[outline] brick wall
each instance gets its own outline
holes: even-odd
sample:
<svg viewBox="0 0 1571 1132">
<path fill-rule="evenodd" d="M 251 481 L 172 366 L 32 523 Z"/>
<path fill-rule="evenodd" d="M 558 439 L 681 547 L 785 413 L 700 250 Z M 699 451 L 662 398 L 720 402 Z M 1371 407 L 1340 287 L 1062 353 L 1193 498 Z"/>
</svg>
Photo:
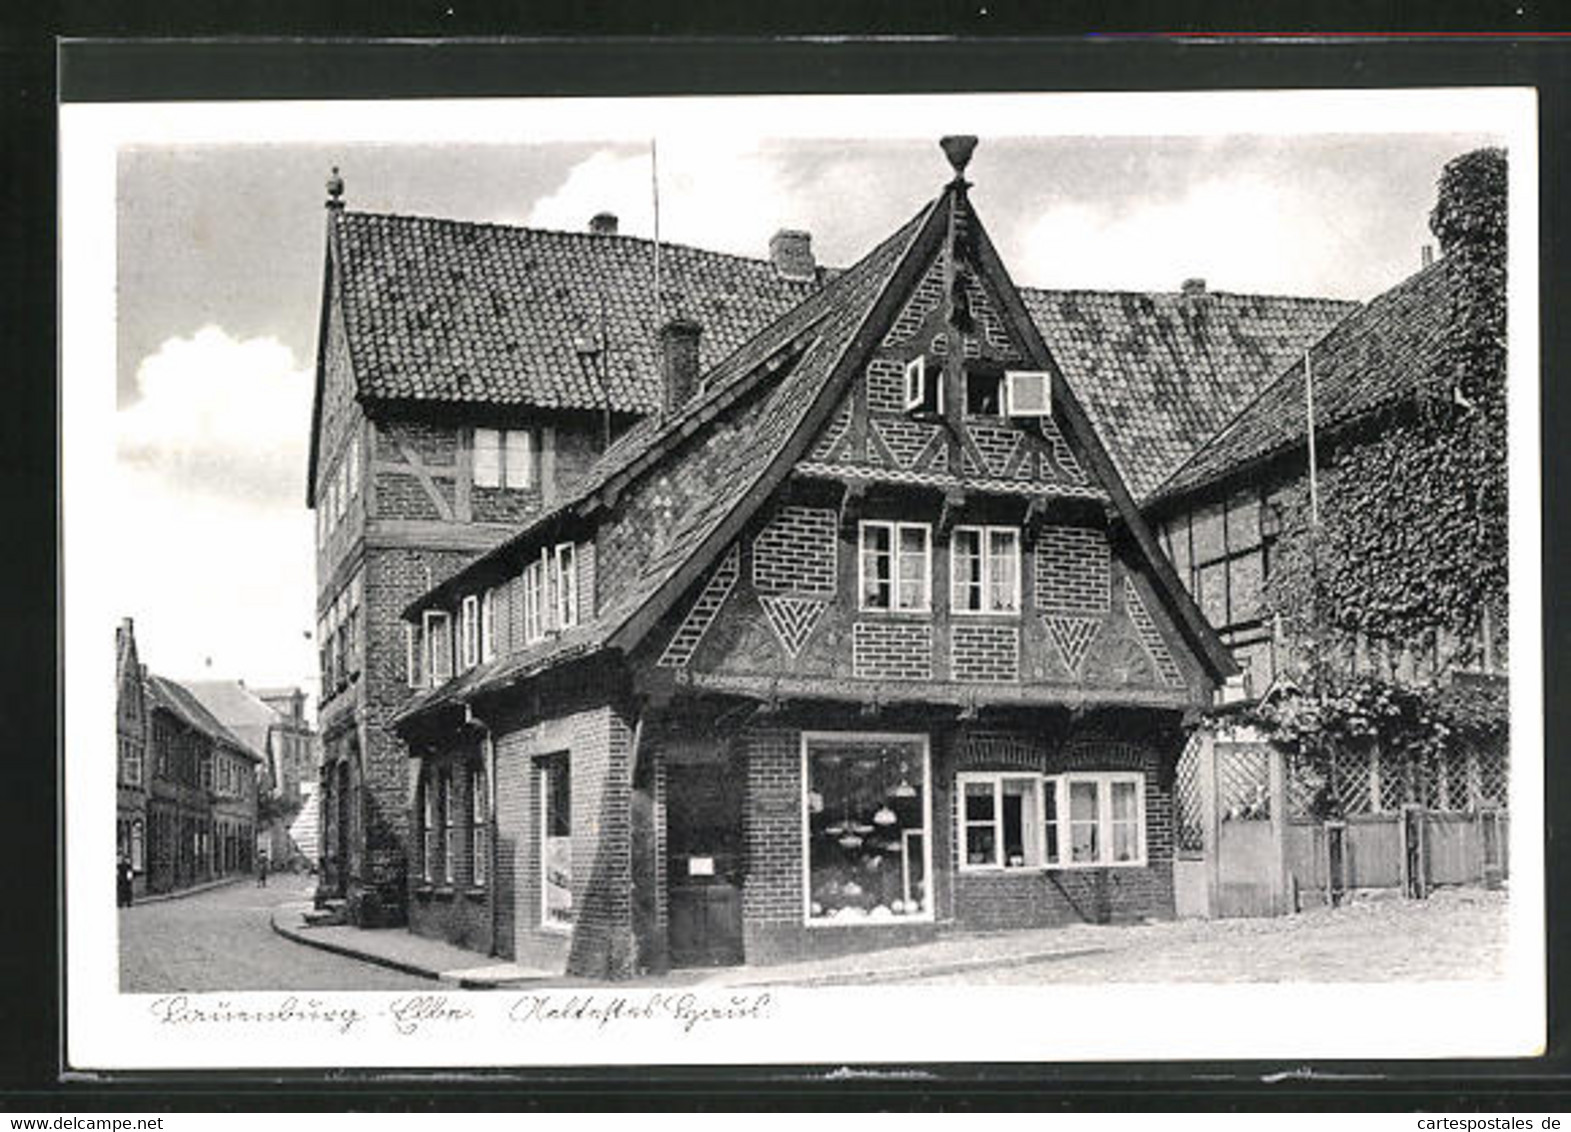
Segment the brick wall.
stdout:
<svg viewBox="0 0 1571 1132">
<path fill-rule="evenodd" d="M 860 622 L 855 623 L 853 641 L 853 667 L 856 677 L 870 679 L 928 680 L 932 678 L 932 625 L 927 622 Z"/>
<path fill-rule="evenodd" d="M 753 586 L 761 594 L 793 593 L 832 597 L 836 588 L 837 560 L 837 515 L 832 509 L 795 506 L 782 506 L 752 541 Z"/>
<path fill-rule="evenodd" d="M 1019 678 L 1019 654 L 1020 634 L 1018 625 L 975 623 L 956 620 L 951 625 L 951 678 L 960 682 L 1017 682 Z"/>
<path fill-rule="evenodd" d="M 1059 526 L 1044 526 L 1040 531 L 1035 556 L 1036 601 L 1039 608 L 1047 612 L 1097 614 L 1106 613 L 1110 606 L 1110 550 L 1103 531 L 1086 528 Z"/>
</svg>

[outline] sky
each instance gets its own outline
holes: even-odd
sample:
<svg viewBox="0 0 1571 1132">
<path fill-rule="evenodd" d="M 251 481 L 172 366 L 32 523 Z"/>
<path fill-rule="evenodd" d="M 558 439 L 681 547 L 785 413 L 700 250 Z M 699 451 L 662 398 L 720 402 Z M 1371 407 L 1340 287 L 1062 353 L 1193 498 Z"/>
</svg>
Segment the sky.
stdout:
<svg viewBox="0 0 1571 1132">
<path fill-rule="evenodd" d="M 122 615 L 135 617 L 142 659 L 160 674 L 315 687 L 313 518 L 303 503 L 323 262 L 325 179 L 334 164 L 342 170 L 347 208 L 578 230 L 603 209 L 618 214 L 623 233 L 652 233 L 651 164 L 647 145 L 585 141 L 531 145 L 191 144 L 123 147 L 117 164 L 116 509 L 124 546 L 146 547 L 119 564 Z M 973 200 L 1016 282 L 1037 287 L 1169 291 L 1198 276 L 1213 290 L 1368 299 L 1418 269 L 1437 177 L 1447 159 L 1494 140 L 1482 134 L 1418 134 L 1113 138 L 983 138 L 969 170 Z M 662 239 L 759 257 L 778 228 L 807 229 L 820 263 L 848 266 L 935 195 L 950 173 L 933 142 L 707 137 L 661 140 L 658 155 Z"/>
</svg>

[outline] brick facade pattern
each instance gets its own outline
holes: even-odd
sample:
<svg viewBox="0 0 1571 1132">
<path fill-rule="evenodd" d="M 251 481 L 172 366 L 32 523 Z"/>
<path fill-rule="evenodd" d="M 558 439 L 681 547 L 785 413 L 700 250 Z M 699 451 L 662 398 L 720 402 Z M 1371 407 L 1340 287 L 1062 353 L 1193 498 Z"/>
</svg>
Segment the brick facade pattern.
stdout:
<svg viewBox="0 0 1571 1132">
<path fill-rule="evenodd" d="M 831 597 L 835 594 L 838 561 L 837 516 L 832 509 L 786 505 L 780 508 L 752 541 L 752 577 L 754 590 L 760 594 L 793 594 L 802 596 Z"/>
<path fill-rule="evenodd" d="M 1124 595 L 1127 615 L 1135 628 L 1140 642 L 1156 665 L 1163 682 L 1171 686 L 1183 686 L 1183 678 L 1173 655 L 1132 580 L 1126 577 L 1124 581 Z"/>
<path fill-rule="evenodd" d="M 931 623 L 925 622 L 881 622 L 857 621 L 853 631 L 853 670 L 856 677 L 867 679 L 928 680 L 932 678 L 933 636 Z"/>
<path fill-rule="evenodd" d="M 951 645 L 950 670 L 952 680 L 968 683 L 1013 683 L 1019 680 L 1020 631 L 1018 626 L 967 622 L 957 620 L 952 624 L 950 633 Z"/>
<path fill-rule="evenodd" d="M 677 668 L 685 667 L 734 587 L 740 575 L 740 544 L 732 544 L 700 592 L 686 616 L 657 662 L 657 666 Z"/>
<path fill-rule="evenodd" d="M 1109 611 L 1111 586 L 1110 549 L 1104 532 L 1088 528 L 1045 525 L 1039 532 L 1035 555 L 1036 606 L 1045 612 L 1079 614 L 1104 614 Z"/>
</svg>

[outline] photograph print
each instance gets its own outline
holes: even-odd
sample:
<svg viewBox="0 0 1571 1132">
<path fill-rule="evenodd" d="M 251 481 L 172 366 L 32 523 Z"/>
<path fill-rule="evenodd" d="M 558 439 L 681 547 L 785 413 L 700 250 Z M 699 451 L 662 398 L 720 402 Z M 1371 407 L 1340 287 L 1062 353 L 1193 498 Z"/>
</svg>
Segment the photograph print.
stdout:
<svg viewBox="0 0 1571 1132">
<path fill-rule="evenodd" d="M 573 103 L 176 107 L 152 124 L 123 107 L 67 107 L 63 117 L 66 328 L 96 339 L 65 358 L 66 536 L 110 555 L 69 575 L 68 637 L 87 650 L 66 681 L 102 714 L 67 722 L 72 815 L 93 826 L 68 847 L 72 1014 L 84 1065 L 525 1064 L 598 1061 L 1188 1057 L 1349 1050 L 1346 1018 L 1381 1013 L 1361 1034 L 1373 1053 L 1528 1053 L 1542 1040 L 1541 749 L 1532 688 L 1537 474 L 1532 234 L 1536 166 L 1531 99 L 1499 91 L 1254 94 L 1184 109 L 1188 95 L 1062 101 L 1050 95 Z M 1012 1001 L 1092 1020 L 1082 1038 L 1007 1022 L 980 1044 L 948 1040 L 932 1018 L 993 1019 Z M 823 1026 L 861 1003 L 915 1032 L 869 1046 Z M 1305 1010 L 1306 1023 L 1265 1037 L 1227 1025 L 1255 1004 Z M 1169 1002 L 1201 1036 L 1179 1047 L 1177 1019 L 1131 1028 L 1125 1003 Z M 1448 1021 L 1443 1032 L 1386 1015 L 1407 1003 Z"/>
</svg>

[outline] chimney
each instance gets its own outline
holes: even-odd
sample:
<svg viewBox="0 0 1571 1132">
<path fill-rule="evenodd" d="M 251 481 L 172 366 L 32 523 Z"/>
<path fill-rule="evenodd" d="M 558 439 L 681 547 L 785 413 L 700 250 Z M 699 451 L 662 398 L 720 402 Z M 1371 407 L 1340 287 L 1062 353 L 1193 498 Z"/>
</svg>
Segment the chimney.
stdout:
<svg viewBox="0 0 1571 1132">
<path fill-rule="evenodd" d="M 1421 268 L 1429 268 L 1433 262 L 1433 245 L 1426 243 L 1421 246 Z"/>
<path fill-rule="evenodd" d="M 601 236 L 609 236 L 618 234 L 619 222 L 616 214 L 607 211 L 603 211 L 594 215 L 589 222 L 589 232 L 594 235 Z"/>
<path fill-rule="evenodd" d="M 772 236 L 769 244 L 770 258 L 778 278 L 792 281 L 809 282 L 816 280 L 816 267 L 811 247 L 811 235 L 808 231 L 781 229 Z"/>
<path fill-rule="evenodd" d="M 1190 278 L 1183 281 L 1182 286 L 1182 294 L 1187 298 L 1194 299 L 1206 295 L 1206 282 L 1204 278 Z"/>
<path fill-rule="evenodd" d="M 664 323 L 659 332 L 663 394 L 663 409 L 666 415 L 674 415 L 691 399 L 697 388 L 699 372 L 699 344 L 702 328 L 700 324 L 689 319 L 677 318 Z"/>
</svg>

